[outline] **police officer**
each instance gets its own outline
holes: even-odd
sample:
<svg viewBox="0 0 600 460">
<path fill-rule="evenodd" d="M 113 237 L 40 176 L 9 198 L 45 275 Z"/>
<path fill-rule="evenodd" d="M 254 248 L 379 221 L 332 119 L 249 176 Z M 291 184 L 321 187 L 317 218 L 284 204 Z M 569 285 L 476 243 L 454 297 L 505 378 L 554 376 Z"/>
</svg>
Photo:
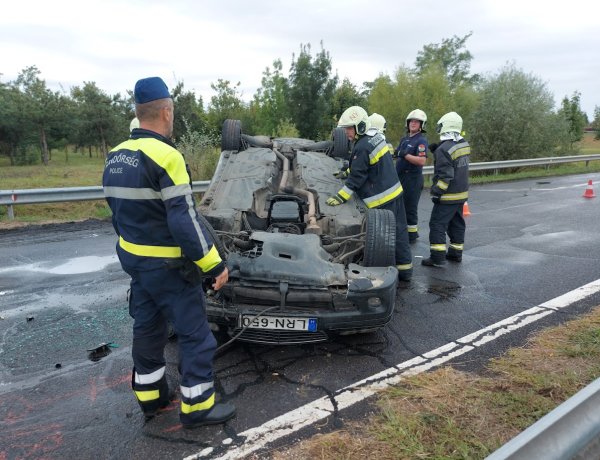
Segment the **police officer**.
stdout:
<svg viewBox="0 0 600 460">
<path fill-rule="evenodd" d="M 433 184 L 431 188 L 431 196 L 434 204 L 430 220 L 430 257 L 421 261 L 423 265 L 439 267 L 445 264 L 446 259 L 457 262 L 461 262 L 466 228 L 463 216 L 463 206 L 468 197 L 469 180 L 468 176 L 469 168 L 470 147 L 468 142 L 461 135 L 463 120 L 456 112 L 449 112 L 439 119 L 436 130 L 440 136 L 440 144 L 431 144 L 430 148 L 434 157 L 434 169 Z M 451 241 L 446 253 L 446 232 Z"/>
<path fill-rule="evenodd" d="M 173 103 L 166 84 L 158 76 L 138 80 L 135 86 L 134 95 L 140 128 L 133 128 L 129 139 L 109 152 L 103 175 L 104 192 L 112 213 L 113 225 L 118 236 L 117 253 L 123 269 L 131 276 L 129 311 L 134 320 L 132 355 L 133 359 L 132 388 L 146 418 L 150 418 L 169 403 L 169 390 L 165 372 L 164 348 L 167 342 L 167 324 L 171 321 L 178 337 L 181 400 L 180 419 L 185 428 L 224 422 L 235 415 L 235 408 L 229 403 L 215 402 L 212 364 L 216 343 L 207 321 L 201 276 L 213 278 L 212 287 L 217 291 L 228 281 L 228 271 L 207 231 L 198 220 L 188 171 L 183 157 L 170 140 L 173 128 Z"/>
<path fill-rule="evenodd" d="M 419 236 L 418 229 L 418 205 L 424 181 L 422 171 L 426 161 L 428 142 L 424 136 L 427 117 L 424 111 L 416 109 L 409 113 L 406 119 L 406 125 L 407 135 L 401 139 L 399 144 L 395 151 L 395 155 L 398 159 L 396 163 L 396 170 L 404 190 L 403 194 L 408 228 L 409 239 L 410 243 L 414 243 Z"/>
<path fill-rule="evenodd" d="M 344 187 L 326 201 L 328 205 L 335 206 L 343 204 L 355 193 L 362 199 L 368 208 L 388 209 L 394 213 L 396 224 L 396 235 L 395 256 L 398 272 L 398 278 L 402 281 L 409 281 L 412 275 L 412 258 L 407 234 L 406 219 L 402 197 L 402 187 L 394 170 L 392 156 L 384 136 L 376 129 L 371 129 L 368 114 L 362 107 L 354 106 L 347 109 L 342 115 L 338 123 L 338 127 L 345 127 L 347 136 L 351 141 L 355 141 L 351 155 L 348 173 Z"/>
</svg>

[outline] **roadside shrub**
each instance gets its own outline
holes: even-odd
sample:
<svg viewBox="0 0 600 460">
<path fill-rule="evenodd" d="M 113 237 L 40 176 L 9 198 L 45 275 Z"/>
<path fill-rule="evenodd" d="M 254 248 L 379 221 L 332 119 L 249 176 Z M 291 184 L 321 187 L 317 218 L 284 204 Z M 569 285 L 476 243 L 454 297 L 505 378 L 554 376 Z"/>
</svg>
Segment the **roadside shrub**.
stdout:
<svg viewBox="0 0 600 460">
<path fill-rule="evenodd" d="M 176 145 L 179 151 L 183 154 L 190 169 L 193 180 L 207 180 L 211 178 L 214 172 L 218 160 L 219 152 L 218 146 L 219 142 L 219 138 L 209 132 L 193 131 L 185 118 L 184 123 L 186 131 L 180 138 Z"/>
<path fill-rule="evenodd" d="M 14 161 L 17 166 L 33 165 L 41 163 L 40 149 L 36 146 L 31 144 L 25 144 L 20 146 L 16 149 Z"/>
</svg>

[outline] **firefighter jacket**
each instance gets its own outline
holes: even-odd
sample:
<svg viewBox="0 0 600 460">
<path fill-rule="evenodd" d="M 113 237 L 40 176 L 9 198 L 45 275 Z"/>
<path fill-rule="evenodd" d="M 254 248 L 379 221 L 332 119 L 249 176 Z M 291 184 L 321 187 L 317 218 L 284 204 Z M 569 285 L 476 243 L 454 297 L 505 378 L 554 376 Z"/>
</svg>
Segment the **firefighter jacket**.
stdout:
<svg viewBox="0 0 600 460">
<path fill-rule="evenodd" d="M 441 204 L 453 204 L 462 203 L 468 200 L 469 176 L 468 178 L 469 168 L 470 147 L 466 139 L 460 138 L 457 142 L 452 140 L 442 141 L 433 153 L 434 159 L 434 172 L 432 190 L 432 194 L 438 196 Z"/>
<path fill-rule="evenodd" d="M 423 134 L 420 132 L 412 136 L 406 136 L 401 139 L 399 144 L 395 151 L 396 155 L 399 157 L 396 164 L 396 168 L 398 175 L 405 173 L 411 173 L 422 174 L 422 167 L 411 163 L 405 159 L 404 154 L 408 154 L 420 157 L 426 157 L 427 155 L 428 142 Z"/>
<path fill-rule="evenodd" d="M 395 170 L 391 153 L 384 135 L 371 129 L 367 134 L 359 137 L 354 146 L 350 160 L 349 174 L 344 186 L 338 193 L 343 199 L 348 200 L 355 192 L 362 199 L 368 208 L 375 208 L 391 201 L 401 195 L 403 190 Z"/>
<path fill-rule="evenodd" d="M 117 253 L 123 266 L 142 271 L 164 268 L 182 257 L 186 257 L 194 262 L 205 275 L 215 276 L 221 273 L 225 266 L 206 228 L 199 222 L 192 193 L 190 176 L 182 155 L 168 139 L 152 131 L 134 128 L 129 139 L 116 147 L 108 154 L 103 175 L 104 194 L 112 212 L 112 222 L 118 236 Z"/>
</svg>

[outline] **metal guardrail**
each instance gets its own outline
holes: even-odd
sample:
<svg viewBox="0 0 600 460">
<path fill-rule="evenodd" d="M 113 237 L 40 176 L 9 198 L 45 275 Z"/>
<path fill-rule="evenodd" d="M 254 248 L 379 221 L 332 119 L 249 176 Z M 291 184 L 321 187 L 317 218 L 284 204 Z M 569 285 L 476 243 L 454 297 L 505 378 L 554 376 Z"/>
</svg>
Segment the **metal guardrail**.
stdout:
<svg viewBox="0 0 600 460">
<path fill-rule="evenodd" d="M 98 200 L 104 199 L 102 186 L 92 186 L 88 187 L 80 187 L 9 190 L 0 190 L 0 205 L 8 206 L 8 219 L 14 219 L 14 213 L 13 206 L 19 204 L 28 204 L 75 201 Z M 583 155 L 512 160 L 503 161 L 471 163 L 469 167 L 470 171 L 489 170 L 496 170 L 510 168 L 532 166 L 549 166 L 555 164 L 574 162 L 583 162 L 587 164 L 591 161 L 600 160 L 600 153 L 590 155 Z M 207 190 L 210 181 L 193 181 L 192 186 L 194 193 L 200 193 Z M 423 175 L 433 175 L 433 166 L 424 166 Z"/>
<path fill-rule="evenodd" d="M 525 460 L 536 459 L 553 460 L 595 458 L 600 458 L 600 446 L 598 442 L 600 435 L 600 379 L 597 379 L 546 415 L 486 458 L 486 460 Z"/>
<path fill-rule="evenodd" d="M 0 190 L 0 205 L 4 205 L 8 206 L 8 216 L 10 220 L 14 219 L 14 213 L 13 206 L 19 204 L 29 204 L 76 201 L 103 200 L 105 199 L 102 186 L 89 186 L 87 187 L 47 188 L 36 189 L 6 190 Z M 195 193 L 200 193 L 205 192 L 208 188 L 210 181 L 193 181 L 191 190 Z"/>
</svg>

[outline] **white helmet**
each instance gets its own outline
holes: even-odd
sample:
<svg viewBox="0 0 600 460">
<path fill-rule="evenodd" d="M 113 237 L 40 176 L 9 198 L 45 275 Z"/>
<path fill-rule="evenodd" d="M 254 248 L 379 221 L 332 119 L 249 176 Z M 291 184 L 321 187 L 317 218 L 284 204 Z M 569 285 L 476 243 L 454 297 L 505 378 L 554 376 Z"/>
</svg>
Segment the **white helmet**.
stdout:
<svg viewBox="0 0 600 460">
<path fill-rule="evenodd" d="M 437 124 L 436 131 L 438 134 L 442 134 L 450 132 L 454 132 L 461 133 L 463 121 L 461 117 L 455 112 L 449 112 L 442 116 L 439 120 Z"/>
<path fill-rule="evenodd" d="M 129 128 L 131 133 L 132 130 L 140 127 L 140 125 L 139 121 L 137 117 L 136 117 L 131 120 Z"/>
<path fill-rule="evenodd" d="M 409 113 L 406 118 L 406 126 L 407 130 L 410 120 L 416 120 L 421 121 L 421 131 L 425 133 L 425 125 L 427 121 L 427 116 L 425 112 L 419 109 L 415 109 Z"/>
<path fill-rule="evenodd" d="M 355 127 L 356 133 L 359 135 L 363 135 L 367 132 L 371 125 L 369 119 L 367 112 L 363 108 L 359 106 L 352 106 L 344 111 L 340 118 L 338 123 L 338 127 Z"/>
<path fill-rule="evenodd" d="M 377 113 L 373 113 L 369 117 L 368 116 L 371 127 L 376 129 L 383 134 L 385 134 L 386 128 L 386 122 L 385 118 L 381 115 Z"/>
</svg>

